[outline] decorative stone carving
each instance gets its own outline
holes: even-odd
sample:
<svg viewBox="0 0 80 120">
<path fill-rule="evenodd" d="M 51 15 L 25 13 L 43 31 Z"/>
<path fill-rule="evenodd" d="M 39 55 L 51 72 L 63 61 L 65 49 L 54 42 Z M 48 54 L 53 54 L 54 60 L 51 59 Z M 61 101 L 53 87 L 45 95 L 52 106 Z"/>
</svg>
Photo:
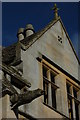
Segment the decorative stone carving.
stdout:
<svg viewBox="0 0 80 120">
<path fill-rule="evenodd" d="M 31 90 L 28 90 L 22 94 L 19 94 L 17 91 L 10 82 L 11 81 L 8 81 L 4 76 L 4 79 L 2 81 L 2 97 L 3 97 L 7 94 L 10 96 L 11 108 L 12 106 L 11 110 L 13 110 L 18 120 L 18 107 L 20 106 L 31 102 L 38 97 L 44 94 L 44 91 L 38 88 L 38 89 L 30 91 Z"/>
</svg>

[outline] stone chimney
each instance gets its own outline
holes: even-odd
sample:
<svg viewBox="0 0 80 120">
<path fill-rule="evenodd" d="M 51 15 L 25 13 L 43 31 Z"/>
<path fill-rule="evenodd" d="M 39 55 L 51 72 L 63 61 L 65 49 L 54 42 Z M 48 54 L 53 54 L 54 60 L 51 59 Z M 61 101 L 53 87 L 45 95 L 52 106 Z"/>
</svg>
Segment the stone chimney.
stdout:
<svg viewBox="0 0 80 120">
<path fill-rule="evenodd" d="M 33 34 L 34 34 L 34 29 L 32 25 L 33 24 L 27 24 L 25 30 L 25 37 L 27 37 Z"/>
<path fill-rule="evenodd" d="M 19 28 L 17 35 L 18 40 L 21 41 L 23 38 L 24 40 L 24 28 Z"/>
</svg>

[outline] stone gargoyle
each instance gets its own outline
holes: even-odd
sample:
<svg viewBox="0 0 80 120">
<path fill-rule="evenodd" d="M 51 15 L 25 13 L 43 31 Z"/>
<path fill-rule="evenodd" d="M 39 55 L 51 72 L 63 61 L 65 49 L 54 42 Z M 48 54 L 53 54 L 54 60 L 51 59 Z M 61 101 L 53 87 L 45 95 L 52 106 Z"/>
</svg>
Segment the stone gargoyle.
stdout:
<svg viewBox="0 0 80 120">
<path fill-rule="evenodd" d="M 11 81 L 8 81 L 5 77 L 2 81 L 2 97 L 4 97 L 7 93 L 10 97 L 11 106 L 11 110 L 13 110 L 18 120 L 18 107 L 22 105 L 27 104 L 31 102 L 38 97 L 44 94 L 44 91 L 38 88 L 38 89 L 30 91 L 31 90 L 26 90 L 23 94 L 19 94 L 17 91 L 10 82 Z"/>
</svg>

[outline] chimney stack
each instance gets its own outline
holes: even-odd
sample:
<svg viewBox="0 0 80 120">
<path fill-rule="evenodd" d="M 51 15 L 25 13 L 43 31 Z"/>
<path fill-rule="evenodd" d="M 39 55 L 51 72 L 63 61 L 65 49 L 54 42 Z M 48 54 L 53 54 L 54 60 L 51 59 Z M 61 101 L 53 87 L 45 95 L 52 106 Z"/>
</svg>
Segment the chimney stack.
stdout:
<svg viewBox="0 0 80 120">
<path fill-rule="evenodd" d="M 24 28 L 19 28 L 17 35 L 18 40 L 21 41 L 23 38 L 24 40 Z"/>
<path fill-rule="evenodd" d="M 25 37 L 27 37 L 33 34 L 34 34 L 34 29 L 32 25 L 33 24 L 27 24 L 25 30 Z"/>
</svg>

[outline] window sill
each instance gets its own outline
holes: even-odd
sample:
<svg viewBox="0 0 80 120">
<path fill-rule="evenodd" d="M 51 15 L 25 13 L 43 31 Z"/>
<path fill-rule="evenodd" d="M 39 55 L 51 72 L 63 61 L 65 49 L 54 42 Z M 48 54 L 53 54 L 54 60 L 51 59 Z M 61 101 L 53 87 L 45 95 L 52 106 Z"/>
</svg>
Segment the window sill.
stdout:
<svg viewBox="0 0 80 120">
<path fill-rule="evenodd" d="M 64 117 L 68 119 L 66 120 L 70 120 L 70 118 L 60 112 L 54 108 L 50 106 L 44 102 L 43 103 L 44 105 L 58 113 Z"/>
</svg>

